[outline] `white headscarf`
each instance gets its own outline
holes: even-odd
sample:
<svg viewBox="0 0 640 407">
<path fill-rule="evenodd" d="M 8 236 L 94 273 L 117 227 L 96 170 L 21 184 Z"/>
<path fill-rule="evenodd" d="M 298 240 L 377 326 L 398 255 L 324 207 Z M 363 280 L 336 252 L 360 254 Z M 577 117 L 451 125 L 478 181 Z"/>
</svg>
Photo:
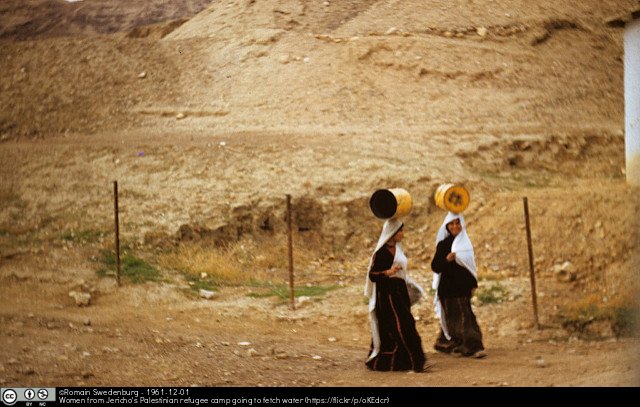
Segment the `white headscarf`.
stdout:
<svg viewBox="0 0 640 407">
<path fill-rule="evenodd" d="M 473 247 L 466 230 L 466 226 L 464 218 L 462 214 L 456 214 L 449 211 L 437 233 L 436 242 L 436 248 L 438 243 L 450 236 L 450 232 L 447 230 L 446 225 L 456 219 L 460 220 L 462 230 L 454 239 L 452 244 L 451 251 L 456 254 L 455 262 L 461 266 L 468 270 L 477 282 L 477 272 Z M 446 322 L 442 314 L 442 309 L 438 294 L 438 288 L 441 276 L 440 274 L 434 272 L 432 287 L 436 292 L 434 299 L 434 310 L 440 321 L 443 332 L 447 339 L 451 339 L 447 329 Z"/>
<path fill-rule="evenodd" d="M 375 249 L 371 257 L 367 269 L 366 280 L 363 294 L 369 298 L 369 312 L 373 345 L 373 349 L 367 361 L 371 360 L 379 353 L 381 343 L 377 318 L 375 314 L 376 296 L 376 284 L 369 279 L 369 272 L 373 264 L 375 253 L 397 233 L 403 225 L 402 221 L 396 218 L 390 218 L 385 221 L 382 231 Z M 407 275 L 407 259 L 401 247 L 400 243 L 396 242 L 395 249 L 396 247 L 393 265 L 402 265 L 402 270 L 397 273 L 394 278 L 400 278 L 404 279 L 406 283 L 414 285 L 421 295 L 424 295 L 424 290 Z"/>
</svg>

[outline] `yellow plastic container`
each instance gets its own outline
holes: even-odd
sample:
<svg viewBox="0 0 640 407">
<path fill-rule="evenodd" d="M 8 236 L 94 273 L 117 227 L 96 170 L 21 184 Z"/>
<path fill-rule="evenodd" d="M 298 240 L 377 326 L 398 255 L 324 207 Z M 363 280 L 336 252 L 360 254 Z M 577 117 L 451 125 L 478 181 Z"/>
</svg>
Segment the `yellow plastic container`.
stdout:
<svg viewBox="0 0 640 407">
<path fill-rule="evenodd" d="M 464 186 L 452 184 L 442 184 L 437 189 L 434 195 L 435 204 L 440 208 L 455 213 L 459 213 L 464 211 L 468 207 L 470 200 L 470 194 Z"/>
<path fill-rule="evenodd" d="M 381 189 L 374 192 L 371 197 L 369 203 L 371 209 L 375 216 L 382 219 L 396 218 L 408 215 L 412 209 L 412 199 L 410 194 L 405 189 L 399 188 L 394 188 L 392 189 Z"/>
</svg>

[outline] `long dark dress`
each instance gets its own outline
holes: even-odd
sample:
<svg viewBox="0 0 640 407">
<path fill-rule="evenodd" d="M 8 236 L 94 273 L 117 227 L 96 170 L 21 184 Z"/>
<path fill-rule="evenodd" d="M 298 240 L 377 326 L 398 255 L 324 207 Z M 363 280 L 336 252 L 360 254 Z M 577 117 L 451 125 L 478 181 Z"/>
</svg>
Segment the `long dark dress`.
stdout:
<svg viewBox="0 0 640 407">
<path fill-rule="evenodd" d="M 454 236 L 451 235 L 438 243 L 431 265 L 432 270 L 441 275 L 438 290 L 438 297 L 441 304 L 448 332 L 451 337 L 450 341 L 446 338 L 442 329 L 434 346 L 437 351 L 448 353 L 460 353 L 465 356 L 470 356 L 485 349 L 482 342 L 482 334 L 471 306 L 471 290 L 477 287 L 477 281 L 469 271 L 454 261 L 448 262 L 445 258 L 451 251 Z"/>
<path fill-rule="evenodd" d="M 384 271 L 391 268 L 394 257 L 385 246 L 384 246 L 375 253 L 369 275 L 370 280 L 376 283 L 376 299 L 375 312 L 378 322 L 381 344 L 378 355 L 366 363 L 369 369 L 380 371 L 398 371 L 407 370 L 422 371 L 426 359 L 422 348 L 421 339 L 416 329 L 416 325 L 410 309 L 411 306 L 405 280 L 400 278 L 392 278 L 384 275 Z M 373 341 L 369 354 L 370 356 L 373 349 Z"/>
</svg>

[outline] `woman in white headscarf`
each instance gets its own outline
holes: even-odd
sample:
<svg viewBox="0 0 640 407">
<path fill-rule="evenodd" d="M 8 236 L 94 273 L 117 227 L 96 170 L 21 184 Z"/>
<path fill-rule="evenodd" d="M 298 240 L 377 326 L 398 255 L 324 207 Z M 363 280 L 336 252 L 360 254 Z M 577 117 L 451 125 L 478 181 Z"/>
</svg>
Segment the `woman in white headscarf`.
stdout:
<svg viewBox="0 0 640 407">
<path fill-rule="evenodd" d="M 477 287 L 477 274 L 473 247 L 467 234 L 463 215 L 449 212 L 438 232 L 436 240 L 436 252 L 431 264 L 434 275 L 433 287 L 436 291 L 435 300 L 435 313 L 439 317 L 442 329 L 434 347 L 438 351 L 446 353 L 456 353 L 466 356 L 473 356 L 478 358 L 486 356 L 482 340 L 482 334 L 471 306 L 471 299 L 473 292 Z"/>
<path fill-rule="evenodd" d="M 417 331 L 414 318 L 411 313 L 411 302 L 407 286 L 409 284 L 421 290 L 407 275 L 407 259 L 402 250 L 400 243 L 403 237 L 403 223 L 397 219 L 388 219 L 385 223 L 377 245 L 369 265 L 365 288 L 365 294 L 369 299 L 369 308 L 371 325 L 372 343 L 366 364 L 369 369 L 380 371 L 391 371 L 412 370 L 420 373 L 424 370 L 426 359 L 422 348 L 421 339 Z"/>
</svg>

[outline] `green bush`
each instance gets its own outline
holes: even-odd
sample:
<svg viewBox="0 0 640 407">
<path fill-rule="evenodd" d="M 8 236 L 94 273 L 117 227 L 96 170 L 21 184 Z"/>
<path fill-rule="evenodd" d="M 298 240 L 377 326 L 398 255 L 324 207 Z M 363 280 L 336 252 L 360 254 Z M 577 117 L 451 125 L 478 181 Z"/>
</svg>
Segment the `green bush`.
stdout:
<svg viewBox="0 0 640 407">
<path fill-rule="evenodd" d="M 274 296 L 284 300 L 290 298 L 290 293 L 289 286 L 284 284 L 277 285 L 273 285 L 262 288 L 260 292 L 252 292 L 247 295 L 256 298 L 261 298 Z M 338 288 L 337 284 L 330 286 L 300 286 L 294 288 L 294 296 L 297 297 L 305 296 L 312 297 L 322 296 L 328 292 Z"/>
<path fill-rule="evenodd" d="M 479 301 L 483 304 L 500 303 L 506 299 L 508 295 L 508 290 L 504 286 L 499 283 L 495 283 L 488 287 L 479 287 L 476 292 L 476 295 Z"/>
<path fill-rule="evenodd" d="M 161 281 L 161 274 L 155 268 L 145 261 L 131 254 L 127 251 L 124 251 L 121 256 L 120 260 L 121 276 L 128 278 L 132 283 L 142 283 L 146 281 Z M 106 267 L 99 270 L 98 273 L 100 276 L 115 275 L 116 271 L 116 262 L 115 253 L 109 250 L 102 250 L 102 261 Z"/>
<path fill-rule="evenodd" d="M 217 289 L 219 287 L 215 283 L 211 277 L 201 278 L 197 277 L 192 274 L 186 272 L 182 272 L 188 282 L 191 289 L 195 291 L 199 291 L 200 289 L 209 290 L 209 291 Z"/>
<path fill-rule="evenodd" d="M 563 327 L 574 332 L 588 336 L 593 336 L 593 333 L 589 331 L 589 326 L 596 321 L 608 321 L 611 325 L 611 329 L 616 336 L 630 336 L 634 335 L 637 322 L 636 319 L 636 311 L 632 304 L 624 304 L 620 302 L 607 303 L 603 303 L 595 296 L 591 296 L 577 303 L 569 306 L 562 307 L 559 311 L 557 315 Z"/>
<path fill-rule="evenodd" d="M 89 229 L 85 230 L 70 230 L 66 231 L 62 234 L 61 238 L 66 241 L 86 243 L 87 242 L 95 242 L 105 237 L 108 233 L 98 230 Z"/>
</svg>

